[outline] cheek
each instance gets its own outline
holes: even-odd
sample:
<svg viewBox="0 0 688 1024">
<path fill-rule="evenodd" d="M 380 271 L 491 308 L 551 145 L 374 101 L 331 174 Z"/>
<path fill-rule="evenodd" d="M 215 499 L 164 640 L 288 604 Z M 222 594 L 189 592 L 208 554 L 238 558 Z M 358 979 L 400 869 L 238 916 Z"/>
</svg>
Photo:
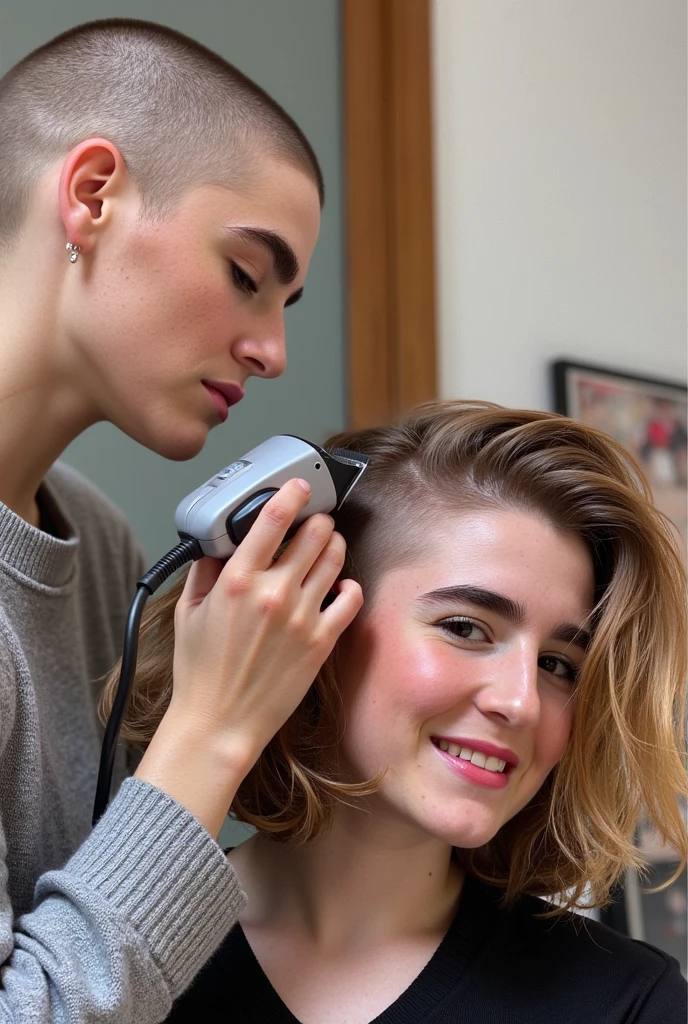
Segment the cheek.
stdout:
<svg viewBox="0 0 688 1024">
<path fill-rule="evenodd" d="M 157 263 L 151 260 L 148 272 L 144 272 L 149 298 L 149 307 L 152 318 L 160 323 L 160 333 L 164 333 L 166 337 L 184 335 L 192 352 L 197 335 L 199 341 L 210 334 L 219 342 L 223 339 L 221 332 L 226 333 L 230 311 L 230 281 L 218 269 L 217 264 L 199 258 L 185 258 L 180 254 L 172 258 L 164 252 Z"/>
<path fill-rule="evenodd" d="M 131 242 L 130 249 L 118 262 L 119 273 L 113 272 L 110 285 L 121 302 L 121 312 L 134 318 L 134 329 L 139 335 L 144 328 L 148 337 L 170 339 L 183 334 L 192 354 L 197 336 L 199 340 L 210 333 L 219 343 L 221 327 L 226 332 L 231 300 L 231 282 L 215 252 L 189 241 L 186 235 L 178 236 L 161 230 L 142 232 Z"/>
<path fill-rule="evenodd" d="M 471 689 L 470 668 L 466 661 L 444 644 L 424 642 L 403 652 L 400 662 L 400 684 L 398 698 L 407 711 L 419 720 L 424 721 L 461 706 L 463 699 L 470 699 Z"/>
<path fill-rule="evenodd" d="M 470 684 L 455 653 L 427 641 L 423 643 L 390 644 L 378 650 L 344 693 L 344 699 L 347 710 L 347 746 L 355 751 L 387 750 L 390 757 L 408 750 L 408 743 L 421 732 L 428 721 L 451 710 L 455 711 L 463 697 L 469 698 Z"/>
<path fill-rule="evenodd" d="M 575 700 L 566 701 L 544 697 L 541 702 L 541 713 L 535 737 L 536 758 L 544 778 L 559 761 L 564 754 L 570 738 L 575 711 Z"/>
</svg>

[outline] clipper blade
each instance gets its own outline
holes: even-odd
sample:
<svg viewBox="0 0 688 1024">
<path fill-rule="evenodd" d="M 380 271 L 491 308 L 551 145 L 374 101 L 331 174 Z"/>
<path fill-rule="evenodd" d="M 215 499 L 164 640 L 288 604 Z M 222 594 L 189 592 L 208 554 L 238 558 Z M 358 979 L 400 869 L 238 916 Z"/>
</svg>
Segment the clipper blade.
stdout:
<svg viewBox="0 0 688 1024">
<path fill-rule="evenodd" d="M 343 448 L 332 448 L 328 450 L 332 456 L 345 459 L 360 464 L 366 465 L 370 462 L 370 457 L 362 453 Z"/>
</svg>

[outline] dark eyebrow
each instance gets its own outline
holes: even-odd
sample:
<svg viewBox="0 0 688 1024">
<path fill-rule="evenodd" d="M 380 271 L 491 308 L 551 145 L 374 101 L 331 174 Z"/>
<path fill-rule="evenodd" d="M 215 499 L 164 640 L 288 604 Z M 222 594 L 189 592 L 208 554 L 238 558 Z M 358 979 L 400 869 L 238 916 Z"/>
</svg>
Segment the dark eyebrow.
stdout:
<svg viewBox="0 0 688 1024">
<path fill-rule="evenodd" d="M 525 610 L 521 604 L 505 596 L 483 588 L 466 585 L 457 585 L 436 590 L 423 595 L 419 600 L 419 605 L 434 606 L 451 602 L 467 602 L 486 609 L 495 613 L 514 625 L 521 625 L 525 619 Z"/>
<path fill-rule="evenodd" d="M 225 227 L 226 234 L 234 235 L 247 243 L 257 245 L 269 254 L 272 259 L 276 278 L 281 285 L 291 284 L 296 278 L 300 270 L 298 259 L 293 249 L 283 237 L 272 231 L 265 229 L 237 226 Z M 293 296 L 289 301 L 296 301 Z"/>
<path fill-rule="evenodd" d="M 518 626 L 522 625 L 526 618 L 525 609 L 520 603 L 504 595 L 483 588 L 466 585 L 457 585 L 432 591 L 421 596 L 418 600 L 419 606 L 434 607 L 451 603 L 469 603 L 493 612 L 511 624 Z M 559 623 L 551 633 L 553 639 L 574 644 L 585 651 L 592 643 L 592 635 L 588 630 L 570 623 Z"/>
<path fill-rule="evenodd" d="M 551 638 L 572 644 L 587 652 L 593 640 L 592 634 L 589 630 L 566 623 L 562 623 L 555 627 Z"/>
</svg>

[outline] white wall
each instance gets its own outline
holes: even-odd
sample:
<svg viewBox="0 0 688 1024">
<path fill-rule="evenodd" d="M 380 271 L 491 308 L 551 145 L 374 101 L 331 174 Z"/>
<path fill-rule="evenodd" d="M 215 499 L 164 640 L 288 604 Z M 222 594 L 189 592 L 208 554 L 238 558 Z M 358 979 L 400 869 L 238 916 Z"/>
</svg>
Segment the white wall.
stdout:
<svg viewBox="0 0 688 1024">
<path fill-rule="evenodd" d="M 489 399 L 511 405 L 552 408 L 548 366 L 556 356 L 686 380 L 686 183 L 686 0 L 434 0 L 435 109 L 441 394 Z"/>
</svg>

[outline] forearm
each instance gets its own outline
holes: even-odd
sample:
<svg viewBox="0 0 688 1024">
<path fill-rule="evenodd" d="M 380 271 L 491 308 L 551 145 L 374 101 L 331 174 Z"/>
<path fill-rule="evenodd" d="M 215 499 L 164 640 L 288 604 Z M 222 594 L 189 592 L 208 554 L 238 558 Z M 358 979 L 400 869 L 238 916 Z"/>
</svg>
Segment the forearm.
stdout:
<svg viewBox="0 0 688 1024">
<path fill-rule="evenodd" d="M 230 865 L 206 830 L 182 807 L 142 781 L 128 780 L 95 830 L 62 870 L 41 876 L 37 884 L 35 910 L 18 921 L 11 932 L 11 911 L 0 915 L 0 1016 L 2 1024 L 30 1024 L 58 1021 L 68 1024 L 154 1024 L 165 1019 L 173 1002 L 220 943 L 245 903 Z"/>
</svg>

